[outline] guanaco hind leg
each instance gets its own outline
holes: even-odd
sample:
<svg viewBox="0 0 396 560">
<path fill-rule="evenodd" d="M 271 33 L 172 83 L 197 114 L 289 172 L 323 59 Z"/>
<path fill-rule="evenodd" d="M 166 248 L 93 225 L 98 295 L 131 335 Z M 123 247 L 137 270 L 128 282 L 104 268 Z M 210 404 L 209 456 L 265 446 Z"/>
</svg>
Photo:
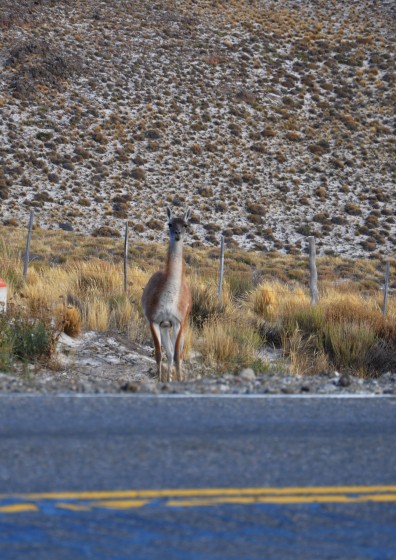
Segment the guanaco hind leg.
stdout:
<svg viewBox="0 0 396 560">
<path fill-rule="evenodd" d="M 161 343 L 161 335 L 160 328 L 158 324 L 150 321 L 150 329 L 154 344 L 155 354 L 155 358 L 157 365 L 157 373 L 160 381 L 162 381 L 162 366 Z"/>
<path fill-rule="evenodd" d="M 181 366 L 182 362 L 182 355 L 184 343 L 184 339 L 186 323 L 184 321 L 179 327 L 175 337 L 174 352 L 174 356 L 176 375 L 176 379 L 179 381 L 183 381 L 184 377 Z"/>
</svg>

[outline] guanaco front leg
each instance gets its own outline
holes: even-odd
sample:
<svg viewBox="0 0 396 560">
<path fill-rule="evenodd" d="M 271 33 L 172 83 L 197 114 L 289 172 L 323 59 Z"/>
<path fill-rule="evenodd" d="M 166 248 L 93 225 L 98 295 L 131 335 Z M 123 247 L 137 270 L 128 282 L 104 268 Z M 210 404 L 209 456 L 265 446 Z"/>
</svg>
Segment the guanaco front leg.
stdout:
<svg viewBox="0 0 396 560">
<path fill-rule="evenodd" d="M 169 382 L 172 381 L 173 359 L 174 346 L 171 339 L 170 334 L 170 328 L 166 327 L 161 329 L 161 338 L 163 346 L 164 346 L 167 359 L 167 372 L 165 381 Z"/>
<path fill-rule="evenodd" d="M 179 327 L 177 333 L 175 333 L 174 356 L 176 375 L 176 379 L 179 381 L 183 381 L 184 377 L 182 373 L 181 365 L 182 361 L 182 355 L 184 343 L 184 339 L 185 323 L 182 323 Z"/>
</svg>

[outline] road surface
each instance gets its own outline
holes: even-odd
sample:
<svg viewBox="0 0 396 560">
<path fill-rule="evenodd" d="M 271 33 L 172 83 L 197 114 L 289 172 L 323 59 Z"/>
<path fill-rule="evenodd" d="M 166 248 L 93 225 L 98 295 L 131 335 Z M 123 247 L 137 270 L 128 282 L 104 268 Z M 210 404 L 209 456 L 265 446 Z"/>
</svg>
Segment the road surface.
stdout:
<svg viewBox="0 0 396 560">
<path fill-rule="evenodd" d="M 396 398 L 296 398 L 226 397 L 90 396 L 0 396 L 0 558 L 4 560 L 35 559 L 159 559 L 208 560 L 359 559 L 394 560 L 396 556 Z"/>
</svg>

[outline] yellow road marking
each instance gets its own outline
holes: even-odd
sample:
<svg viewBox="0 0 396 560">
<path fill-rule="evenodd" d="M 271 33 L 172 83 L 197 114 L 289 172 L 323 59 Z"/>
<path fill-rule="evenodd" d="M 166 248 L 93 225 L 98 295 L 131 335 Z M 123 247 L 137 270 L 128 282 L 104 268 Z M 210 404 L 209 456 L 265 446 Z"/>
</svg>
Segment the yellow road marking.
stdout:
<svg viewBox="0 0 396 560">
<path fill-rule="evenodd" d="M 34 511 L 34 512 L 38 511 L 38 507 L 34 504 L 11 504 L 13 505 L 1 506 L 0 507 L 0 513 L 18 513 L 23 512 Z"/>
<path fill-rule="evenodd" d="M 163 507 L 194 507 L 213 506 L 221 504 L 290 504 L 333 503 L 396 502 L 396 485 L 380 486 L 297 487 L 281 488 L 209 488 L 187 489 L 135 490 L 118 491 L 41 493 L 33 494 L 0 496 L 0 502 L 6 499 L 21 500 L 21 503 L 0 505 L 0 513 L 13 513 L 31 511 L 40 511 L 40 501 L 55 501 L 56 508 L 72 511 L 90 511 L 95 508 L 100 508 L 124 510 L 143 507 L 157 499 L 163 499 Z"/>
<path fill-rule="evenodd" d="M 113 509 L 127 509 L 138 508 L 143 506 L 149 503 L 149 500 L 107 500 L 105 501 L 93 502 L 90 504 L 94 507 L 99 507 Z"/>
<path fill-rule="evenodd" d="M 64 509 L 72 511 L 90 511 L 94 508 L 122 509 L 129 509 L 142 507 L 148 503 L 149 503 L 149 500 L 108 500 L 104 501 L 95 501 L 87 502 L 82 504 L 70 503 L 57 503 L 56 506 L 59 509 Z"/>
<path fill-rule="evenodd" d="M 226 497 L 199 499 L 182 500 L 168 500 L 165 506 L 172 507 L 194 507 L 211 506 L 223 504 L 288 504 L 311 503 L 350 503 L 377 502 L 396 502 L 396 494 L 390 494 L 380 495 L 382 494 L 356 496 L 338 495 L 333 495 L 293 496 L 243 497 Z"/>
<path fill-rule="evenodd" d="M 71 503 L 60 503 L 55 506 L 59 509 L 63 509 L 73 511 L 89 511 L 93 508 L 88 505 L 82 505 Z"/>
<path fill-rule="evenodd" d="M 118 499 L 153 498 L 225 496 L 295 495 L 334 494 L 352 494 L 387 493 L 391 492 L 396 493 L 396 485 L 384 486 L 384 485 L 375 486 L 301 487 L 267 488 L 211 488 L 177 489 L 137 490 L 103 491 L 57 492 L 35 493 L 24 494 L 0 495 L 0 499 L 17 498 L 28 500 L 95 500 Z"/>
</svg>

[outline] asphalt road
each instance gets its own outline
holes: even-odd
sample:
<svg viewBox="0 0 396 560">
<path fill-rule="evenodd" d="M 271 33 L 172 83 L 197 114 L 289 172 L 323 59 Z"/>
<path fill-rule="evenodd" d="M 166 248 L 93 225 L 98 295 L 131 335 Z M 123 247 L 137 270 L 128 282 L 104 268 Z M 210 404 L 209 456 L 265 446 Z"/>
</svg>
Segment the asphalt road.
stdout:
<svg viewBox="0 0 396 560">
<path fill-rule="evenodd" d="M 291 398 L 178 398 L 134 395 L 121 397 L 0 396 L 0 558 L 4 560 L 35 559 L 159 559 L 208 560 L 359 559 L 394 560 L 396 556 L 396 398 L 338 399 Z"/>
</svg>

